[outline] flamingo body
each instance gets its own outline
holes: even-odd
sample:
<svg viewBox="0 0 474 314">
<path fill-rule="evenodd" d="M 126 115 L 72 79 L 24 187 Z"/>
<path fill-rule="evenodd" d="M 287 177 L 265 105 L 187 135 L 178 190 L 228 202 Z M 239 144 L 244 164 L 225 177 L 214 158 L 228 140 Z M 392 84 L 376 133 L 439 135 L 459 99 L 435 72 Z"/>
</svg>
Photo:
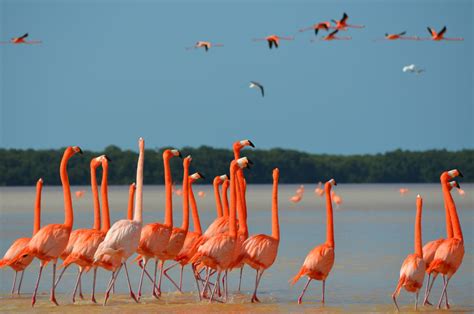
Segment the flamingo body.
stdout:
<svg viewBox="0 0 474 314">
<path fill-rule="evenodd" d="M 296 283 L 302 276 L 306 276 L 312 279 L 317 280 L 325 280 L 328 276 L 333 266 L 335 258 L 334 247 L 326 243 L 321 245 L 317 246 L 310 251 L 305 260 L 297 275 L 293 278 L 292 283 Z"/>
</svg>

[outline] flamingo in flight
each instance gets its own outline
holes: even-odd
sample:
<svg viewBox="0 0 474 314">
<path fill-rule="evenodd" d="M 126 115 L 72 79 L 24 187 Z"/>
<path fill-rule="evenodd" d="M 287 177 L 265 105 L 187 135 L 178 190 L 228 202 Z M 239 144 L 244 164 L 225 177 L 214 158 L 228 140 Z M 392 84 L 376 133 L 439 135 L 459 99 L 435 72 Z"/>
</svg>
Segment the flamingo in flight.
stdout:
<svg viewBox="0 0 474 314">
<path fill-rule="evenodd" d="M 416 294 L 415 305 L 415 310 L 417 310 L 419 292 L 422 287 L 424 279 L 426 267 L 426 264 L 423 258 L 421 221 L 422 219 L 422 199 L 420 195 L 417 195 L 416 205 L 417 205 L 415 225 L 414 245 L 415 253 L 407 256 L 402 265 L 400 272 L 400 277 L 396 288 L 392 296 L 393 301 L 398 311 L 399 309 L 396 299 L 398 296 L 402 287 L 409 292 L 412 292 Z"/>
<path fill-rule="evenodd" d="M 133 220 L 125 219 L 115 222 L 112 227 L 108 230 L 104 240 L 99 245 L 94 255 L 94 263 L 99 262 L 103 256 L 110 256 L 113 258 L 120 258 L 121 266 L 115 273 L 107 288 L 103 304 L 106 305 L 111 290 L 117 278 L 121 268 L 124 267 L 126 274 L 130 295 L 136 302 L 138 302 L 132 290 L 130 282 L 126 263 L 128 258 L 137 250 L 139 244 L 142 227 L 143 195 L 143 172 L 145 148 L 145 144 L 143 138 L 139 138 L 139 156 L 137 165 L 136 184 L 135 211 L 134 209 Z"/>
<path fill-rule="evenodd" d="M 307 276 L 308 278 L 307 282 L 301 294 L 298 299 L 298 303 L 302 304 L 302 299 L 310 283 L 313 279 L 322 281 L 322 303 L 325 303 L 325 282 L 334 264 L 335 252 L 333 213 L 333 209 L 332 205 L 331 192 L 332 186 L 337 185 L 336 180 L 332 179 L 326 182 L 324 187 L 326 198 L 327 223 L 326 224 L 326 242 L 317 246 L 310 251 L 298 273 L 291 281 L 291 284 L 295 284 L 302 276 Z"/>
<path fill-rule="evenodd" d="M 53 264 L 52 283 L 50 301 L 58 306 L 55 295 L 55 281 L 57 260 L 66 247 L 70 236 L 73 225 L 73 212 L 71 192 L 67 170 L 67 166 L 69 159 L 78 153 L 82 155 L 82 151 L 78 146 L 70 147 L 65 149 L 60 166 L 60 176 L 63 189 L 65 218 L 64 224 L 50 224 L 43 227 L 34 235 L 21 255 L 22 258 L 37 257 L 40 261 L 40 267 L 38 277 L 32 298 L 32 306 L 35 306 L 37 293 L 43 269 L 51 260 Z"/>
<path fill-rule="evenodd" d="M 267 41 L 268 43 L 269 49 L 272 49 L 274 45 L 276 49 L 277 47 L 278 49 L 280 40 L 294 40 L 294 37 L 286 37 L 275 35 L 271 35 L 264 38 L 254 38 L 253 41 Z"/>
<path fill-rule="evenodd" d="M 194 46 L 186 48 L 188 50 L 193 49 L 204 48 L 206 52 L 212 47 L 222 47 L 225 45 L 221 44 L 212 44 L 211 42 L 205 41 L 198 41 Z"/>
<path fill-rule="evenodd" d="M 27 41 L 26 39 L 29 35 L 30 34 L 26 33 L 24 35 L 17 37 L 12 38 L 10 41 L 4 42 L 0 42 L 0 44 L 41 44 L 42 42 L 43 41 L 35 40 Z"/>
<path fill-rule="evenodd" d="M 31 238 L 23 237 L 25 238 L 19 238 L 14 241 L 7 251 L 4 256 L 0 261 L 0 268 L 7 266 L 11 267 L 15 272 L 12 287 L 11 293 L 13 296 L 15 288 L 17 276 L 18 272 L 22 272 L 17 290 L 17 294 L 20 295 L 20 292 L 24 271 L 29 265 L 33 259 L 33 255 L 22 259 L 18 258 L 20 253 L 25 249 L 31 239 Z M 34 235 L 40 230 L 41 208 L 41 194 L 43 185 L 43 181 L 41 178 L 37 181 L 36 188 L 36 193 L 34 213 L 33 234 Z"/>
<path fill-rule="evenodd" d="M 341 20 L 330 20 L 336 25 L 331 28 L 338 30 L 347 30 L 347 28 L 363 28 L 366 26 L 362 25 L 357 25 L 347 24 L 348 16 L 346 13 L 343 13 L 343 16 Z"/>
<path fill-rule="evenodd" d="M 320 39 L 321 40 L 327 41 L 338 40 L 350 40 L 353 38 L 349 36 L 347 37 L 341 37 L 335 36 L 338 32 L 339 30 L 336 29 L 336 30 L 332 32 Z M 312 41 L 312 42 L 316 42 L 315 41 L 314 39 L 310 41 Z"/>
<path fill-rule="evenodd" d="M 319 30 L 324 30 L 329 31 L 329 30 L 331 27 L 331 23 L 327 21 L 323 22 L 318 23 L 306 28 L 300 29 L 299 32 L 304 32 L 310 30 L 314 30 L 316 37 L 318 34 Z"/>
<path fill-rule="evenodd" d="M 386 32 L 384 38 L 380 39 L 376 39 L 375 41 L 386 40 L 392 41 L 397 40 L 419 40 L 419 37 L 415 36 L 405 36 L 407 32 L 405 31 L 398 33 L 391 33 L 393 34 L 387 33 Z"/>
<path fill-rule="evenodd" d="M 463 38 L 445 38 L 444 35 L 445 34 L 447 30 L 446 26 L 444 26 L 438 34 L 433 28 L 429 27 L 427 27 L 427 29 L 431 36 L 431 38 L 424 38 L 423 40 L 442 41 L 442 40 L 453 41 L 462 41 L 465 39 Z"/>
</svg>

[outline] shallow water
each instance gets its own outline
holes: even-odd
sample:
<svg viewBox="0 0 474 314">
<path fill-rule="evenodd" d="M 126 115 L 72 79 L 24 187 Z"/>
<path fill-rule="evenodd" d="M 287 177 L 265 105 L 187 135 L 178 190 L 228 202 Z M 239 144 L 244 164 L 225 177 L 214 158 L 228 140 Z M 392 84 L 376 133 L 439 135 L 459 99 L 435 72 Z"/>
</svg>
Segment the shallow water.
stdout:
<svg viewBox="0 0 474 314">
<path fill-rule="evenodd" d="M 321 283 L 313 281 L 305 297 L 303 305 L 297 305 L 296 300 L 305 282 L 301 280 L 292 288 L 287 282 L 298 270 L 309 250 L 325 241 L 325 201 L 313 193 L 315 185 L 307 185 L 303 200 L 295 205 L 288 200 L 298 185 L 280 185 L 280 208 L 281 240 L 277 262 L 264 274 L 259 291 L 261 304 L 249 304 L 256 273 L 247 267 L 244 271 L 242 294 L 233 294 L 230 304 L 215 304 L 199 303 L 189 269 L 185 270 L 184 286 L 187 293 L 182 294 L 174 292 L 172 285 L 165 281 L 162 298 L 158 300 L 150 298 L 150 283 L 144 282 L 145 297 L 138 306 L 126 296 L 127 288 L 125 279 L 120 275 L 116 294 L 111 297 L 107 310 L 131 311 L 205 312 L 222 310 L 240 312 L 336 312 L 347 311 L 370 312 L 393 312 L 391 295 L 397 283 L 399 270 L 404 258 L 413 251 L 413 230 L 416 194 L 420 193 L 424 197 L 423 228 L 424 243 L 445 235 L 443 202 L 439 184 L 382 184 L 378 185 L 340 184 L 334 189 L 343 199 L 343 203 L 334 213 L 335 226 L 336 258 L 334 267 L 326 283 L 326 304 L 323 308 L 319 302 L 321 295 Z M 462 266 L 452 279 L 449 288 L 450 303 L 454 311 L 474 312 L 474 254 L 473 232 L 474 218 L 474 184 L 462 184 L 467 196 L 462 197 L 453 191 L 464 234 L 466 252 Z M 33 211 L 34 188 L 7 187 L 0 189 L 1 204 L 0 217 L 0 251 L 2 255 L 15 238 L 31 235 Z M 58 301 L 62 306 L 57 308 L 49 304 L 47 293 L 51 283 L 51 267 L 47 266 L 40 287 L 41 294 L 35 308 L 39 312 L 85 311 L 103 311 L 102 307 L 83 300 L 72 306 L 70 299 L 76 273 L 72 268 L 67 271 L 58 287 Z M 251 185 L 248 189 L 249 233 L 271 233 L 271 185 Z M 21 297 L 10 298 L 9 294 L 13 273 L 11 269 L 0 270 L 0 312 L 30 310 L 30 299 L 39 266 L 34 261 L 24 276 Z M 60 187 L 44 187 L 43 194 L 42 224 L 62 222 L 63 218 L 62 193 Z M 164 195 L 163 186 L 146 186 L 144 194 L 144 222 L 163 221 Z M 75 228 L 92 226 L 92 204 L 90 190 L 86 187 L 73 187 L 71 191 L 86 190 L 85 196 L 80 199 L 73 197 L 75 213 Z M 215 218 L 214 200 L 210 185 L 195 185 L 194 192 L 205 191 L 205 198 L 197 197 L 203 228 Z M 128 187 L 110 187 L 109 194 L 112 222 L 125 216 Z M 402 291 L 399 302 L 403 311 L 411 311 L 414 307 L 414 295 Z M 98 302 L 102 299 L 109 273 L 99 269 L 97 282 Z M 181 224 L 181 198 L 174 195 L 175 224 Z M 138 283 L 138 267 L 129 260 L 129 269 L 134 290 Z M 83 276 L 84 291 L 88 297 L 91 285 L 91 273 Z M 238 272 L 230 274 L 229 288 L 235 292 L 238 282 Z M 433 302 L 437 301 L 441 291 L 440 279 L 433 288 Z M 402 197 L 397 190 L 401 187 L 408 187 L 410 192 Z M 178 279 L 178 271 L 169 273 Z M 431 307 L 421 311 L 434 311 Z"/>
</svg>

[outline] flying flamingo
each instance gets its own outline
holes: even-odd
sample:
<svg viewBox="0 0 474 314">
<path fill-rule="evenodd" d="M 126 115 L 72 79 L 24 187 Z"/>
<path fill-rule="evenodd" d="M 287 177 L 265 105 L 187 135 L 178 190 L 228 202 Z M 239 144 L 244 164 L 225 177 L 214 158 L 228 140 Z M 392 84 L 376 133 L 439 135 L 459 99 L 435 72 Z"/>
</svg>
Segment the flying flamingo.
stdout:
<svg viewBox="0 0 474 314">
<path fill-rule="evenodd" d="M 256 270 L 256 274 L 255 289 L 251 301 L 254 302 L 260 302 L 257 296 L 257 292 L 258 286 L 265 270 L 272 266 L 277 256 L 280 237 L 278 214 L 278 189 L 279 169 L 275 168 L 273 171 L 273 181 L 272 204 L 272 235 L 259 234 L 250 237 L 243 243 L 242 247 L 243 261 L 252 268 Z"/>
<path fill-rule="evenodd" d="M 183 220 L 181 227 L 173 227 L 171 235 L 169 241 L 166 248 L 163 252 L 160 258 L 161 262 L 160 270 L 161 269 L 160 277 L 158 287 L 158 289 L 161 289 L 161 285 L 162 275 L 165 275 L 175 287 L 179 290 L 179 287 L 172 278 L 168 276 L 167 272 L 164 269 L 164 265 L 167 260 L 174 260 L 182 249 L 188 232 L 189 226 L 189 170 L 190 164 L 192 160 L 191 156 L 188 156 L 183 159 Z"/>
<path fill-rule="evenodd" d="M 417 205 L 415 226 L 414 245 L 415 252 L 406 257 L 402 265 L 400 272 L 400 277 L 396 288 L 392 296 L 393 301 L 398 311 L 399 309 L 396 299 L 398 296 L 402 287 L 409 292 L 417 293 L 416 294 L 415 310 L 417 310 L 419 292 L 422 287 L 424 279 L 426 267 L 425 261 L 423 259 L 421 222 L 422 218 L 422 199 L 420 195 L 417 195 L 416 205 Z"/>
<path fill-rule="evenodd" d="M 267 41 L 268 43 L 269 48 L 272 49 L 274 45 L 276 49 L 277 48 L 279 47 L 279 41 L 282 40 L 294 40 L 294 37 L 286 37 L 275 35 L 271 35 L 264 38 L 254 38 L 253 41 Z"/>
<path fill-rule="evenodd" d="M 347 28 L 363 28 L 366 26 L 362 25 L 355 25 L 347 24 L 348 15 L 345 13 L 343 13 L 343 16 L 341 20 L 331 20 L 335 25 L 334 27 L 330 27 L 338 30 L 347 30 Z"/>
<path fill-rule="evenodd" d="M 110 160 L 105 154 L 96 158 L 102 165 L 103 170 L 101 187 L 101 191 L 103 206 L 104 219 L 102 229 L 86 229 L 76 241 L 71 252 L 65 260 L 62 266 L 67 267 L 73 263 L 79 266 L 79 272 L 72 297 L 72 302 L 75 303 L 75 297 L 83 271 L 92 268 L 94 269 L 93 280 L 93 286 L 91 298 L 92 302 L 96 303 L 95 294 L 95 285 L 98 265 L 93 265 L 94 261 L 94 255 L 99 245 L 104 239 L 110 227 L 109 209 L 108 200 L 108 163 Z"/>
<path fill-rule="evenodd" d="M 229 222 L 229 233 L 225 234 L 218 234 L 210 238 L 202 245 L 198 249 L 198 251 L 190 261 L 192 263 L 203 263 L 207 268 L 206 282 L 203 291 L 203 297 L 209 283 L 209 269 L 215 269 L 218 273 L 216 281 L 214 285 L 214 289 L 211 295 L 210 302 L 212 302 L 214 294 L 217 288 L 222 272 L 227 272 L 231 265 L 234 253 L 237 235 L 236 216 L 236 204 L 238 198 L 236 188 L 237 183 L 236 178 L 238 168 L 242 169 L 249 166 L 251 162 L 246 156 L 237 160 L 232 160 L 230 168 L 230 178 L 231 202 Z M 225 289 L 226 293 L 226 301 L 228 289 Z"/>
<path fill-rule="evenodd" d="M 182 157 L 180 151 L 175 149 L 172 150 L 168 149 L 163 152 L 163 158 L 165 182 L 165 191 L 166 195 L 165 204 L 165 220 L 163 224 L 158 222 L 145 225 L 141 231 L 140 242 L 136 252 L 141 255 L 137 259 L 142 261 L 138 263 L 142 269 L 138 291 L 138 298 L 141 298 L 141 289 L 143 281 L 143 277 L 146 272 L 146 265 L 150 259 L 155 259 L 155 267 L 153 283 L 152 295 L 157 298 L 160 293 L 160 290 L 156 291 L 156 275 L 158 264 L 158 260 L 165 257 L 163 254 L 169 242 L 173 227 L 172 198 L 172 179 L 170 165 L 170 159 L 174 157 Z"/>
<path fill-rule="evenodd" d="M 206 52 L 212 47 L 222 47 L 225 45 L 221 44 L 211 44 L 211 42 L 205 41 L 198 41 L 194 46 L 186 48 L 188 50 L 193 49 L 204 48 Z"/>
<path fill-rule="evenodd" d="M 453 230 L 449 212 L 448 202 L 450 203 L 452 202 L 452 198 L 449 192 L 450 192 L 453 187 L 459 188 L 459 184 L 455 181 L 448 182 L 449 178 L 448 172 L 445 172 L 441 177 L 441 182 L 443 194 L 445 211 L 446 229 L 446 237 L 449 238 L 453 237 Z M 440 245 L 445 239 L 441 238 L 426 243 L 423 247 L 423 258 L 425 262 L 427 268 L 429 267 L 434 258 L 436 251 Z M 431 274 L 429 273 L 426 287 L 423 305 L 431 305 L 427 297 L 428 293 L 428 289 L 430 285 Z M 444 189 L 443 185 L 448 186 Z"/>
<path fill-rule="evenodd" d="M 445 38 L 444 35 L 447 30 L 446 26 L 444 26 L 438 34 L 433 28 L 429 27 L 427 27 L 427 29 L 431 36 L 431 38 L 423 38 L 420 40 L 425 40 L 440 41 L 444 40 L 451 41 L 462 41 L 465 39 L 461 38 Z"/>
<path fill-rule="evenodd" d="M 336 29 L 336 30 L 332 32 L 320 39 L 321 40 L 325 41 L 340 40 L 350 40 L 353 38 L 351 37 L 339 37 L 335 36 L 338 32 L 339 30 Z M 315 42 L 316 40 L 312 39 L 311 42 Z"/>
<path fill-rule="evenodd" d="M 100 214 L 100 208 L 98 187 L 97 180 L 96 171 L 97 167 L 101 165 L 103 156 L 98 156 L 100 157 L 93 158 L 90 163 L 91 183 L 91 188 L 93 199 L 94 217 L 93 230 L 100 230 L 101 225 Z M 64 262 L 71 253 L 77 241 L 84 235 L 89 233 L 91 229 L 76 229 L 71 232 L 66 249 L 61 253 L 60 257 Z M 69 265 L 70 264 L 66 265 L 62 265 L 63 268 L 55 284 L 57 286 Z M 80 276 L 80 267 L 78 274 L 79 282 L 79 293 L 81 300 L 83 297 Z M 75 294 L 74 292 L 73 299 L 74 303 Z"/>
<path fill-rule="evenodd" d="M 427 300 L 429 296 L 431 288 L 438 274 L 441 273 L 443 277 L 444 287 L 438 305 L 438 309 L 440 309 L 443 298 L 446 293 L 446 307 L 449 308 L 449 304 L 447 294 L 447 286 L 451 278 L 456 272 L 462 263 L 464 252 L 464 244 L 462 231 L 456 209 L 455 203 L 450 199 L 446 203 L 449 209 L 450 220 L 451 220 L 453 231 L 453 236 L 444 240 L 439 246 L 435 253 L 434 258 L 427 270 L 427 274 L 433 274 L 432 282 L 428 291 L 428 294 L 425 299 Z M 463 175 L 456 169 L 448 171 L 448 175 L 452 178 Z M 446 174 L 442 173 L 441 179 Z M 447 187 L 442 185 L 442 189 Z"/>
<path fill-rule="evenodd" d="M 333 219 L 333 210 L 331 196 L 331 192 L 332 186 L 337 185 L 335 179 L 331 179 L 325 183 L 326 204 L 327 218 L 326 242 L 314 248 L 310 251 L 298 273 L 290 282 L 294 284 L 303 276 L 307 276 L 308 280 L 301 294 L 298 299 L 298 303 L 302 304 L 302 299 L 311 280 L 322 280 L 322 303 L 325 303 L 325 282 L 331 270 L 334 263 L 335 253 L 334 230 Z"/>
<path fill-rule="evenodd" d="M 398 33 L 391 33 L 393 34 L 385 33 L 384 39 L 377 39 L 374 41 L 387 40 L 391 41 L 398 40 L 418 40 L 420 39 L 416 36 L 405 36 L 407 32 L 405 31 Z"/>
<path fill-rule="evenodd" d="M 136 191 L 135 206 L 133 220 L 126 219 L 120 220 L 114 223 L 107 233 L 104 241 L 100 243 L 98 248 L 94 255 L 94 262 L 100 261 L 103 256 L 107 255 L 113 257 L 119 257 L 121 261 L 122 266 L 118 269 L 110 282 L 105 294 L 104 305 L 106 304 L 111 290 L 118 276 L 120 270 L 123 266 L 125 269 L 130 295 L 136 302 L 138 302 L 132 290 L 130 282 L 126 263 L 128 258 L 137 250 L 139 244 L 142 225 L 143 195 L 143 172 L 145 145 L 143 138 L 139 138 L 139 155 L 137 167 L 136 182 Z"/>
<path fill-rule="evenodd" d="M 26 33 L 24 35 L 17 37 L 13 38 L 9 41 L 5 42 L 0 42 L 0 44 L 41 44 L 42 42 L 38 40 L 34 40 L 28 41 L 26 39 L 29 35 L 30 34 Z"/>
<path fill-rule="evenodd" d="M 65 219 L 64 224 L 49 224 L 40 229 L 32 238 L 22 253 L 22 258 L 37 257 L 40 261 L 40 267 L 38 277 L 32 299 L 32 307 L 36 302 L 36 296 L 43 269 L 51 260 L 53 263 L 52 286 L 51 290 L 50 301 L 58 305 L 55 296 L 55 281 L 57 260 L 62 252 L 66 248 L 73 225 L 73 211 L 71 193 L 67 171 L 67 166 L 69 159 L 77 153 L 82 154 L 82 150 L 77 146 L 66 148 L 61 161 L 60 168 L 60 175 L 63 188 L 64 200 Z"/>
<path fill-rule="evenodd" d="M 20 292 L 24 271 L 29 265 L 33 261 L 33 256 L 29 256 L 22 259 L 18 257 L 28 244 L 31 238 L 19 238 L 13 242 L 7 251 L 4 256 L 0 261 L 0 268 L 7 266 L 11 267 L 15 272 L 12 287 L 11 293 L 13 296 L 15 288 L 17 276 L 18 272 L 21 272 L 21 275 L 17 291 L 17 294 L 20 295 Z M 41 196 L 43 181 L 40 177 L 36 184 L 36 193 L 34 213 L 33 236 L 40 230 L 41 212 Z"/>
<path fill-rule="evenodd" d="M 324 22 L 322 22 L 318 23 L 306 28 L 300 29 L 299 32 L 304 32 L 310 30 L 314 30 L 316 36 L 318 35 L 318 31 L 320 30 L 324 30 L 328 31 L 331 26 L 330 22 L 326 21 Z"/>
<path fill-rule="evenodd" d="M 198 248 L 194 246 L 196 242 L 202 234 L 202 231 L 199 216 L 198 210 L 196 202 L 192 188 L 192 184 L 199 179 L 204 178 L 203 174 L 197 172 L 189 176 L 189 182 L 188 180 L 189 188 L 189 201 L 191 205 L 192 211 L 192 216 L 194 228 L 194 231 L 188 231 L 184 244 L 178 255 L 177 255 L 175 259 L 176 263 L 168 267 L 164 272 L 165 273 L 171 269 L 179 264 L 181 265 L 179 290 L 182 291 L 182 279 L 184 267 L 189 263 L 189 261 L 196 252 Z"/>
</svg>

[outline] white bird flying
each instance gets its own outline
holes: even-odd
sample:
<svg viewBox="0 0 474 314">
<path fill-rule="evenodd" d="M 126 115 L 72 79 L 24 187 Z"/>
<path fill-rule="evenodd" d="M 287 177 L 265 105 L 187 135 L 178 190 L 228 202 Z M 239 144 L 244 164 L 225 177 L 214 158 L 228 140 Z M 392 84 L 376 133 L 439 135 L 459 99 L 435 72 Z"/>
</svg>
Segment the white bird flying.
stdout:
<svg viewBox="0 0 474 314">
<path fill-rule="evenodd" d="M 425 71 L 425 69 L 418 68 L 414 65 L 416 64 L 412 64 L 403 67 L 403 72 L 406 72 L 419 74 Z"/>
<path fill-rule="evenodd" d="M 264 96 L 264 88 L 260 83 L 253 81 L 251 81 L 249 87 L 250 88 L 259 88 L 261 92 L 263 98 Z"/>
</svg>

